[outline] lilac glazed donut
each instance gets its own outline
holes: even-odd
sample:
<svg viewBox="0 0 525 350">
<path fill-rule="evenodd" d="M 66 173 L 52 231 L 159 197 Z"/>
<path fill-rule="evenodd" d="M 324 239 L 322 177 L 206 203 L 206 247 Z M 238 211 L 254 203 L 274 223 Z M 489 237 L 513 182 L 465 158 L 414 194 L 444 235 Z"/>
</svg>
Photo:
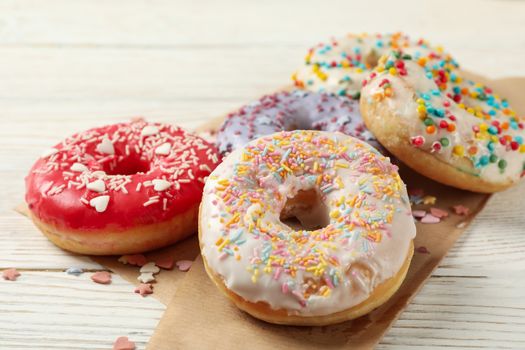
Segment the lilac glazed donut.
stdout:
<svg viewBox="0 0 525 350">
<path fill-rule="evenodd" d="M 217 135 L 216 143 L 221 154 L 227 154 L 237 148 L 245 145 L 251 140 L 280 131 L 305 130 L 318 130 L 332 132 L 338 132 L 355 137 L 370 144 L 375 147 L 380 147 L 375 138 L 366 128 L 361 117 L 358 102 L 347 97 L 319 92 L 312 92 L 301 90 L 295 90 L 290 92 L 286 91 L 264 96 L 259 100 L 247 105 L 228 115 Z"/>
</svg>

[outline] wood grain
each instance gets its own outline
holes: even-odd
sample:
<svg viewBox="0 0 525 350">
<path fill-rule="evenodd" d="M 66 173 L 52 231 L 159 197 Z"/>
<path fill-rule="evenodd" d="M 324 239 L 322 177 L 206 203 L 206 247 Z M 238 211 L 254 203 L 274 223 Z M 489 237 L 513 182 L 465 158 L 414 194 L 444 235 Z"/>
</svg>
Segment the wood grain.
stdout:
<svg viewBox="0 0 525 350">
<path fill-rule="evenodd" d="M 0 281 L 0 349 L 109 349 L 116 336 L 127 335 L 143 349 L 162 312 L 164 306 L 152 298 L 143 299 L 131 291 L 131 285 L 115 276 L 113 285 L 99 286 L 91 282 L 86 275 L 76 278 L 60 272 L 73 265 L 89 269 L 101 269 L 88 259 L 64 253 L 32 230 L 29 222 L 10 209 L 24 198 L 23 176 L 41 151 L 72 132 L 142 114 L 155 121 L 172 122 L 191 128 L 289 82 L 289 75 L 302 60 L 307 47 L 330 36 L 350 32 L 402 30 L 444 45 L 464 67 L 492 78 L 525 74 L 520 68 L 525 57 L 524 1 L 427 1 L 416 5 L 408 0 L 359 2 L 270 1 L 264 3 L 234 0 L 212 1 L 129 0 L 125 1 L 5 0 L 0 3 L 0 182 L 0 268 L 17 267 L 24 273 L 18 282 Z M 523 291 L 525 287 L 525 219 L 522 213 L 525 185 L 495 196 L 452 250 L 431 279 L 383 340 L 380 349 L 435 348 L 525 348 Z"/>
</svg>

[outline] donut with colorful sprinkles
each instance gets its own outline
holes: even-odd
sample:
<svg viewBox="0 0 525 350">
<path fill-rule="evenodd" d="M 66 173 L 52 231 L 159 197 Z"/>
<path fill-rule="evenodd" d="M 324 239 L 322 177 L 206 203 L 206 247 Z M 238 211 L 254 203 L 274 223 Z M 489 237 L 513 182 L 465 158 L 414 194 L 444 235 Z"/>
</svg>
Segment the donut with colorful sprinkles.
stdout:
<svg viewBox="0 0 525 350">
<path fill-rule="evenodd" d="M 319 130 L 333 132 L 339 132 L 356 137 L 379 148 L 379 145 L 373 136 L 366 128 L 360 115 L 358 102 L 343 96 L 337 96 L 332 94 L 311 92 L 300 90 L 292 91 L 283 91 L 270 95 L 265 95 L 259 100 L 242 107 L 237 111 L 229 114 L 219 130 L 216 143 L 220 153 L 224 155 L 256 138 L 281 131 L 289 131 L 297 129 L 308 130 Z"/>
<path fill-rule="evenodd" d="M 424 39 L 415 40 L 401 33 L 387 34 L 349 34 L 340 38 L 332 38 L 327 42 L 319 44 L 309 50 L 305 58 L 304 64 L 291 76 L 296 87 L 313 91 L 324 91 L 359 99 L 362 81 L 367 78 L 376 65 L 380 57 L 393 51 L 401 51 L 411 55 L 417 59 L 421 57 L 436 59 L 441 58 L 456 64 L 454 60 L 439 47 L 433 47 Z"/>
<path fill-rule="evenodd" d="M 463 78 L 454 65 L 444 60 L 429 65 L 406 54 L 394 52 L 381 58 L 376 69 L 363 84 L 360 106 L 366 124 L 385 148 L 410 167 L 422 174 L 439 182 L 455 187 L 476 192 L 490 193 L 502 190 L 515 184 L 523 174 L 525 166 L 525 135 L 523 119 L 518 116 L 505 99 L 501 98 L 488 87 Z"/>
<path fill-rule="evenodd" d="M 415 227 L 405 186 L 400 178 L 396 167 L 383 155 L 366 143 L 344 134 L 309 130 L 298 130 L 276 133 L 256 139 L 229 154 L 207 179 L 199 216 L 199 236 L 201 251 L 208 275 L 223 293 L 231 299 L 236 306 L 255 317 L 276 324 L 299 325 L 326 325 L 342 322 L 365 314 L 387 301 L 399 287 L 405 276 L 412 257 Z"/>
<path fill-rule="evenodd" d="M 205 180 L 220 161 L 215 146 L 177 127 L 139 120 L 134 122 L 116 124 L 88 130 L 71 136 L 44 153 L 34 165 L 26 179 L 26 201 L 32 219 L 38 228 L 54 243 L 64 249 L 82 254 L 103 255 L 129 254 L 147 251 L 171 244 L 196 232 L 198 209 Z"/>
</svg>

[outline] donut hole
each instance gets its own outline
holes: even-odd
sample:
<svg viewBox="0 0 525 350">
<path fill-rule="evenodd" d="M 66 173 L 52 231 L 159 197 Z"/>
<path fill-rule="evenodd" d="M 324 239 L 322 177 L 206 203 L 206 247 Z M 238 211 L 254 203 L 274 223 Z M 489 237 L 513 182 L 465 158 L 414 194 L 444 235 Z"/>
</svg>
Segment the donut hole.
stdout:
<svg viewBox="0 0 525 350">
<path fill-rule="evenodd" d="M 150 167 L 149 163 L 137 157 L 130 156 L 118 161 L 105 163 L 104 170 L 108 175 L 133 175 L 139 173 L 145 173 L 149 171 Z"/>
<path fill-rule="evenodd" d="M 369 67 L 369 69 L 373 69 L 374 68 L 378 65 L 380 57 L 382 57 L 374 50 L 372 50 L 369 54 L 364 57 L 363 60 L 365 64 L 366 67 Z"/>
<path fill-rule="evenodd" d="M 314 189 L 308 190 L 299 190 L 294 196 L 287 199 L 286 203 L 281 212 L 280 217 L 282 223 L 295 230 L 301 230 L 312 231 L 326 227 L 329 223 L 329 219 L 327 207 L 321 199 L 319 193 Z"/>
</svg>

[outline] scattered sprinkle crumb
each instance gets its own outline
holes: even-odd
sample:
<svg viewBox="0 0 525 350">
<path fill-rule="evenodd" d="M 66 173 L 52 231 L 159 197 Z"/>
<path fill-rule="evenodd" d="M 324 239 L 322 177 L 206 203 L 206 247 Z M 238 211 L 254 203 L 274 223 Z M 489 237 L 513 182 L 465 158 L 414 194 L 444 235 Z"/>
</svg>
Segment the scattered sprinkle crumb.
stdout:
<svg viewBox="0 0 525 350">
<path fill-rule="evenodd" d="M 140 267 L 144 265 L 148 262 L 146 257 L 144 255 L 140 254 L 136 254 L 132 255 L 124 255 L 119 258 L 118 261 L 124 264 L 128 264 L 136 266 L 140 266 Z"/>
<path fill-rule="evenodd" d="M 145 283 L 149 283 L 155 281 L 155 278 L 152 273 L 148 272 L 150 273 L 141 273 L 137 278 L 140 282 Z"/>
<path fill-rule="evenodd" d="M 440 218 L 435 216 L 431 214 L 427 214 L 422 218 L 421 219 L 421 223 L 430 224 L 435 224 L 440 222 L 441 221 Z"/>
<path fill-rule="evenodd" d="M 421 247 L 418 247 L 414 250 L 418 253 L 425 254 L 430 254 L 430 251 L 424 246 L 419 246 Z"/>
<path fill-rule="evenodd" d="M 430 209 L 430 213 L 434 216 L 440 218 L 440 219 L 448 217 L 449 215 L 448 211 L 438 208 L 433 207 L 431 208 Z"/>
<path fill-rule="evenodd" d="M 410 202 L 415 205 L 421 204 L 423 202 L 423 198 L 420 196 L 410 195 L 409 198 Z"/>
<path fill-rule="evenodd" d="M 425 216 L 426 215 L 426 211 L 424 210 L 413 210 L 412 213 L 413 217 L 417 218 L 421 218 Z"/>
<path fill-rule="evenodd" d="M 69 267 L 65 272 L 70 275 L 73 275 L 78 276 L 82 274 L 84 272 L 82 268 L 76 267 Z"/>
<path fill-rule="evenodd" d="M 140 268 L 140 272 L 143 273 L 149 273 L 156 274 L 160 272 L 160 268 L 157 266 L 156 266 L 155 262 L 148 262 Z"/>
<path fill-rule="evenodd" d="M 4 280 L 14 281 L 18 280 L 17 279 L 21 274 L 14 268 L 9 268 L 11 269 L 7 269 L 2 272 L 2 276 Z"/>
<path fill-rule="evenodd" d="M 171 257 L 163 257 L 165 258 L 160 258 L 156 260 L 155 259 L 155 264 L 159 267 L 163 269 L 169 270 L 173 269 L 175 263 L 173 258 Z"/>
<path fill-rule="evenodd" d="M 176 262 L 176 265 L 180 271 L 186 272 L 187 271 L 191 268 L 193 261 L 189 260 L 180 260 Z"/>
<path fill-rule="evenodd" d="M 95 272 L 91 277 L 91 278 L 95 283 L 104 284 L 110 284 L 112 280 L 112 277 L 110 273 L 106 271 L 98 271 L 100 272 Z"/>
<path fill-rule="evenodd" d="M 436 202 L 436 197 L 427 195 L 428 196 L 424 196 L 422 200 L 424 205 L 434 205 Z"/>
<path fill-rule="evenodd" d="M 120 337 L 118 338 L 117 338 L 113 345 L 113 350 L 135 350 L 136 348 L 135 343 L 129 340 L 128 337 Z"/>
<path fill-rule="evenodd" d="M 143 297 L 145 297 L 145 296 L 153 293 L 153 289 L 152 284 L 146 283 L 140 283 L 134 290 L 134 292 L 139 294 Z"/>
<path fill-rule="evenodd" d="M 461 221 L 463 222 L 459 222 L 456 226 L 456 228 L 460 228 L 460 229 L 465 227 L 466 226 L 468 222 L 466 221 Z"/>
<path fill-rule="evenodd" d="M 461 216 L 465 216 L 469 214 L 470 210 L 470 209 L 462 205 L 457 205 L 452 207 L 455 213 L 456 214 Z"/>
</svg>

